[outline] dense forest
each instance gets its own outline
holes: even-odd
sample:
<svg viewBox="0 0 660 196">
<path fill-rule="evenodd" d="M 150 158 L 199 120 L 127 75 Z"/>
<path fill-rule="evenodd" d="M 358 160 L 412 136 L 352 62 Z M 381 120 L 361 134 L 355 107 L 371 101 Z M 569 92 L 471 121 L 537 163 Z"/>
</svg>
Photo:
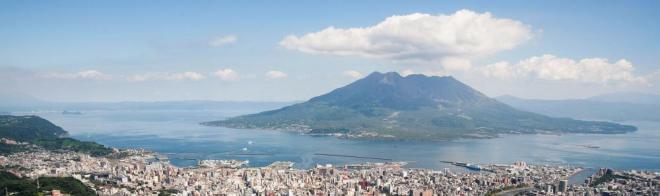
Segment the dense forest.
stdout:
<svg viewBox="0 0 660 196">
<path fill-rule="evenodd" d="M 32 180 L 27 178 L 21 178 L 9 172 L 4 171 L 0 171 L 0 188 L 2 188 L 0 195 L 4 195 L 7 193 L 11 193 L 10 195 L 28 196 L 39 195 L 42 193 L 54 190 L 58 190 L 65 194 L 86 196 L 89 195 L 96 195 L 95 191 L 88 187 L 78 180 L 72 177 L 41 177 L 36 180 Z"/>
</svg>

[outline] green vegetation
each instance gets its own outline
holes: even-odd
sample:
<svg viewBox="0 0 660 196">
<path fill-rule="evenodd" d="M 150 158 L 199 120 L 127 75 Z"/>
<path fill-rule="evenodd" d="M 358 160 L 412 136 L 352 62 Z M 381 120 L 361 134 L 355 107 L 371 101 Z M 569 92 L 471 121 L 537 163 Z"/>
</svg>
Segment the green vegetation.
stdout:
<svg viewBox="0 0 660 196">
<path fill-rule="evenodd" d="M 27 151 L 31 149 L 29 146 L 21 145 L 12 145 L 8 144 L 0 143 L 0 155 L 5 155 L 13 153 L 22 152 Z"/>
<path fill-rule="evenodd" d="M 10 194 L 11 195 L 23 195 L 27 196 L 40 195 L 45 192 L 55 189 L 60 190 L 62 193 L 74 195 L 96 195 L 95 191 L 88 187 L 81 182 L 71 177 L 40 177 L 38 180 L 39 188 L 37 185 L 37 180 L 34 181 L 26 178 L 20 178 L 10 172 L 4 171 L 0 171 L 0 189 L 2 189 L 0 195 L 5 195 L 5 187 Z"/>
<path fill-rule="evenodd" d="M 159 196 L 168 196 L 173 195 L 179 193 L 179 191 L 175 189 L 161 189 L 163 190 L 159 190 L 158 195 Z"/>
<path fill-rule="evenodd" d="M 34 185 L 31 181 L 20 178 L 11 173 L 4 171 L 0 171 L 0 189 L 2 189 L 0 195 L 5 195 L 5 187 L 9 193 L 18 193 L 15 195 L 36 195 L 37 191 L 36 183 Z"/>
<path fill-rule="evenodd" d="M 365 78 L 321 96 L 313 98 L 306 102 L 274 110 L 217 121 L 202 123 L 205 125 L 252 129 L 294 130 L 314 134 L 329 134 L 336 133 L 366 137 L 421 140 L 440 140 L 460 138 L 490 138 L 502 134 L 535 133 L 623 133 L 636 130 L 633 126 L 604 122 L 583 121 L 566 118 L 555 118 L 515 109 L 494 99 L 488 97 L 451 77 L 429 77 L 418 75 L 403 77 L 395 73 L 375 73 Z"/>
<path fill-rule="evenodd" d="M 10 139 L 19 142 L 25 142 L 39 146 L 49 150 L 67 150 L 79 152 L 88 153 L 93 156 L 104 156 L 110 154 L 112 150 L 94 142 L 81 141 L 65 137 L 69 134 L 61 128 L 42 118 L 35 116 L 20 116 L 0 115 L 0 138 Z M 0 154 L 7 154 L 24 151 L 32 149 L 30 145 L 18 144 L 19 145 L 5 144 L 0 144 Z"/>
<path fill-rule="evenodd" d="M 37 145 L 43 147 L 48 150 L 66 150 L 85 153 L 89 154 L 93 156 L 104 156 L 113 153 L 111 149 L 107 148 L 100 144 L 94 142 L 82 141 L 70 138 L 56 138 L 58 139 L 42 140 L 37 140 L 32 142 Z"/>
<path fill-rule="evenodd" d="M 518 185 L 512 186 L 508 186 L 498 189 L 488 191 L 485 195 L 486 196 L 493 196 L 498 195 L 498 194 L 503 192 L 512 190 L 516 189 L 520 189 L 529 187 L 529 186 L 524 184 L 520 184 Z"/>
<path fill-rule="evenodd" d="M 42 118 L 35 116 L 20 116 L 0 115 L 0 138 L 10 138 L 14 140 L 21 141 L 26 141 L 28 142 L 37 139 L 53 139 L 63 137 L 68 133 L 61 128 Z"/>
<path fill-rule="evenodd" d="M 43 190 L 45 191 L 50 190 L 57 189 L 65 193 L 73 195 L 96 195 L 94 190 L 88 187 L 78 180 L 72 177 L 41 177 L 38 179 L 41 187 L 39 190 Z"/>
</svg>

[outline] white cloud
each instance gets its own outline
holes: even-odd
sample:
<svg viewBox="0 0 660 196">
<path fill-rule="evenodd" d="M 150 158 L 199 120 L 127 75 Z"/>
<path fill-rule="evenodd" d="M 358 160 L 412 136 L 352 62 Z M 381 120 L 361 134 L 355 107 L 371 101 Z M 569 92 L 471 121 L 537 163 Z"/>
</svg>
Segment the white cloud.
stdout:
<svg viewBox="0 0 660 196">
<path fill-rule="evenodd" d="M 233 43 L 236 43 L 234 42 L 238 41 L 238 37 L 234 35 L 226 35 L 228 36 L 219 37 L 209 41 L 209 45 L 214 47 L 218 47 Z"/>
<path fill-rule="evenodd" d="M 45 78 L 67 79 L 92 79 L 96 80 L 103 79 L 107 79 L 110 77 L 97 70 L 86 70 L 82 71 L 73 73 L 67 73 L 55 72 L 38 74 L 38 76 Z"/>
<path fill-rule="evenodd" d="M 410 69 L 407 69 L 402 71 L 399 73 L 403 76 L 406 76 L 411 75 L 416 73 L 414 71 Z"/>
<path fill-rule="evenodd" d="M 203 74 L 197 72 L 187 71 L 186 72 L 176 73 L 165 73 L 151 72 L 142 74 L 138 74 L 127 77 L 127 81 L 138 82 L 156 80 L 173 80 L 177 81 L 186 80 L 195 81 L 202 80 L 206 78 Z"/>
<path fill-rule="evenodd" d="M 271 71 L 266 72 L 265 76 L 269 79 L 279 79 L 286 78 L 287 76 L 287 74 L 283 72 L 275 70 L 271 70 Z"/>
<path fill-rule="evenodd" d="M 105 75 L 101 72 L 96 70 L 87 70 L 76 73 L 76 76 L 82 78 L 92 78 L 94 79 L 99 78 L 104 76 Z"/>
<path fill-rule="evenodd" d="M 363 77 L 363 74 L 357 71 L 353 70 L 348 70 L 344 72 L 343 71 L 343 75 L 349 77 L 353 79 L 359 79 Z"/>
<path fill-rule="evenodd" d="M 656 80 L 660 80 L 660 69 L 658 70 L 657 70 L 653 72 L 652 72 L 646 76 L 644 77 L 646 78 Z"/>
<path fill-rule="evenodd" d="M 643 78 L 648 82 L 650 86 L 656 86 L 657 88 L 657 84 L 660 84 L 660 69 L 653 71 L 645 75 L 644 76 Z"/>
<path fill-rule="evenodd" d="M 238 77 L 238 73 L 235 71 L 231 69 L 227 68 L 223 69 L 220 69 L 213 73 L 215 76 L 223 80 L 231 81 L 232 80 L 236 80 Z"/>
<path fill-rule="evenodd" d="M 470 60 L 465 58 L 452 57 L 448 57 L 441 60 L 441 64 L 447 72 L 448 71 L 466 71 L 471 69 L 472 65 Z"/>
<path fill-rule="evenodd" d="M 190 72 L 191 71 L 187 72 L 179 73 L 173 75 L 175 79 L 180 80 L 193 80 L 193 81 L 205 79 L 205 76 L 200 73 L 194 72 Z"/>
<path fill-rule="evenodd" d="M 434 62 L 448 58 L 454 58 L 446 61 L 464 61 L 459 64 L 444 65 L 450 68 L 457 68 L 464 69 L 469 63 L 470 58 L 487 55 L 514 48 L 532 38 L 532 32 L 530 27 L 518 21 L 504 18 L 496 18 L 490 13 L 478 13 L 468 10 L 461 10 L 449 15 L 433 15 L 421 13 L 389 17 L 376 25 L 359 28 L 336 28 L 332 26 L 317 32 L 310 33 L 300 36 L 290 35 L 284 38 L 280 43 L 283 47 L 307 53 L 365 57 L 426 62 Z"/>
<path fill-rule="evenodd" d="M 150 74 L 146 73 L 148 74 L 137 74 L 126 77 L 126 80 L 133 82 L 139 82 L 146 81 L 153 78 L 152 75 L 154 74 Z"/>
<path fill-rule="evenodd" d="M 524 73 L 520 73 L 520 69 L 517 69 L 509 64 L 509 62 L 503 61 L 502 62 L 498 62 L 493 64 L 490 64 L 480 68 L 481 69 L 481 73 L 488 77 L 498 78 L 505 79 L 511 79 L 519 77 L 523 75 L 524 75 Z"/>
<path fill-rule="evenodd" d="M 631 83 L 646 84 L 647 82 L 645 78 L 634 74 L 634 68 L 633 64 L 623 58 L 615 62 L 611 62 L 604 58 L 586 58 L 579 60 L 575 60 L 567 58 L 562 58 L 547 54 L 541 56 L 537 56 L 522 60 L 515 64 L 511 64 L 507 62 L 500 62 L 479 68 L 483 74 L 490 77 L 503 78 L 507 79 L 527 77 L 537 79 L 553 81 L 559 81 L 563 80 L 570 81 L 577 81 L 585 83 L 592 83 L 608 85 L 609 84 L 618 84 Z"/>
</svg>

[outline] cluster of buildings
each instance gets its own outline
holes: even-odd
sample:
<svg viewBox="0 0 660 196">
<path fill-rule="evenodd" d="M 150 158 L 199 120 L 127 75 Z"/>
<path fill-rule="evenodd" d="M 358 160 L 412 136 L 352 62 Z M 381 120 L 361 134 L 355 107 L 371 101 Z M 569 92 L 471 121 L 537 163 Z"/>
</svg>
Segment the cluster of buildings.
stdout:
<svg viewBox="0 0 660 196">
<path fill-rule="evenodd" d="M 29 143 L 23 142 L 18 142 L 14 140 L 5 138 L 0 138 L 0 144 L 17 145 L 26 145 Z"/>
<path fill-rule="evenodd" d="M 121 158 L 91 157 L 82 153 L 41 151 L 18 153 L 0 157 L 0 166 L 23 177 L 35 178 L 41 176 L 72 176 L 93 188 L 101 195 L 153 195 L 166 192 L 175 195 L 413 195 L 417 196 L 436 195 L 481 195 L 512 191 L 526 194 L 585 195 L 628 193 L 646 195 L 658 195 L 660 174 L 648 172 L 620 172 L 616 174 L 630 177 L 592 186 L 588 183 L 568 184 L 567 178 L 583 170 L 576 167 L 529 165 L 521 162 L 510 165 L 482 165 L 489 171 L 455 173 L 447 169 L 441 171 L 425 169 L 403 168 L 401 163 L 387 163 L 344 166 L 322 165 L 309 169 L 295 169 L 292 162 L 276 162 L 266 167 L 237 167 L 247 162 L 239 161 L 201 161 L 197 167 L 183 168 L 176 167 L 165 161 L 161 161 L 152 153 L 139 150 L 126 150 Z M 596 173 L 591 179 L 602 177 L 607 171 Z"/>
<path fill-rule="evenodd" d="M 584 183 L 574 185 L 569 187 L 568 192 L 588 193 L 592 195 L 650 195 L 655 196 L 660 195 L 660 176 L 658 172 L 642 171 L 615 171 L 611 169 L 601 168 L 594 174 L 586 179 L 585 179 Z"/>
</svg>

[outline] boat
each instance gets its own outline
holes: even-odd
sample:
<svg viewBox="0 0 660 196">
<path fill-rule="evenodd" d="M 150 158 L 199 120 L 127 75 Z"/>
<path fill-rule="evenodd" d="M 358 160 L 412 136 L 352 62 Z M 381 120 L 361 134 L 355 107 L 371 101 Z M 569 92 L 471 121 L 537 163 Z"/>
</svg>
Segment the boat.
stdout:
<svg viewBox="0 0 660 196">
<path fill-rule="evenodd" d="M 482 167 L 480 165 L 467 163 L 465 166 L 465 167 L 469 169 L 478 171 L 482 170 Z"/>
</svg>

